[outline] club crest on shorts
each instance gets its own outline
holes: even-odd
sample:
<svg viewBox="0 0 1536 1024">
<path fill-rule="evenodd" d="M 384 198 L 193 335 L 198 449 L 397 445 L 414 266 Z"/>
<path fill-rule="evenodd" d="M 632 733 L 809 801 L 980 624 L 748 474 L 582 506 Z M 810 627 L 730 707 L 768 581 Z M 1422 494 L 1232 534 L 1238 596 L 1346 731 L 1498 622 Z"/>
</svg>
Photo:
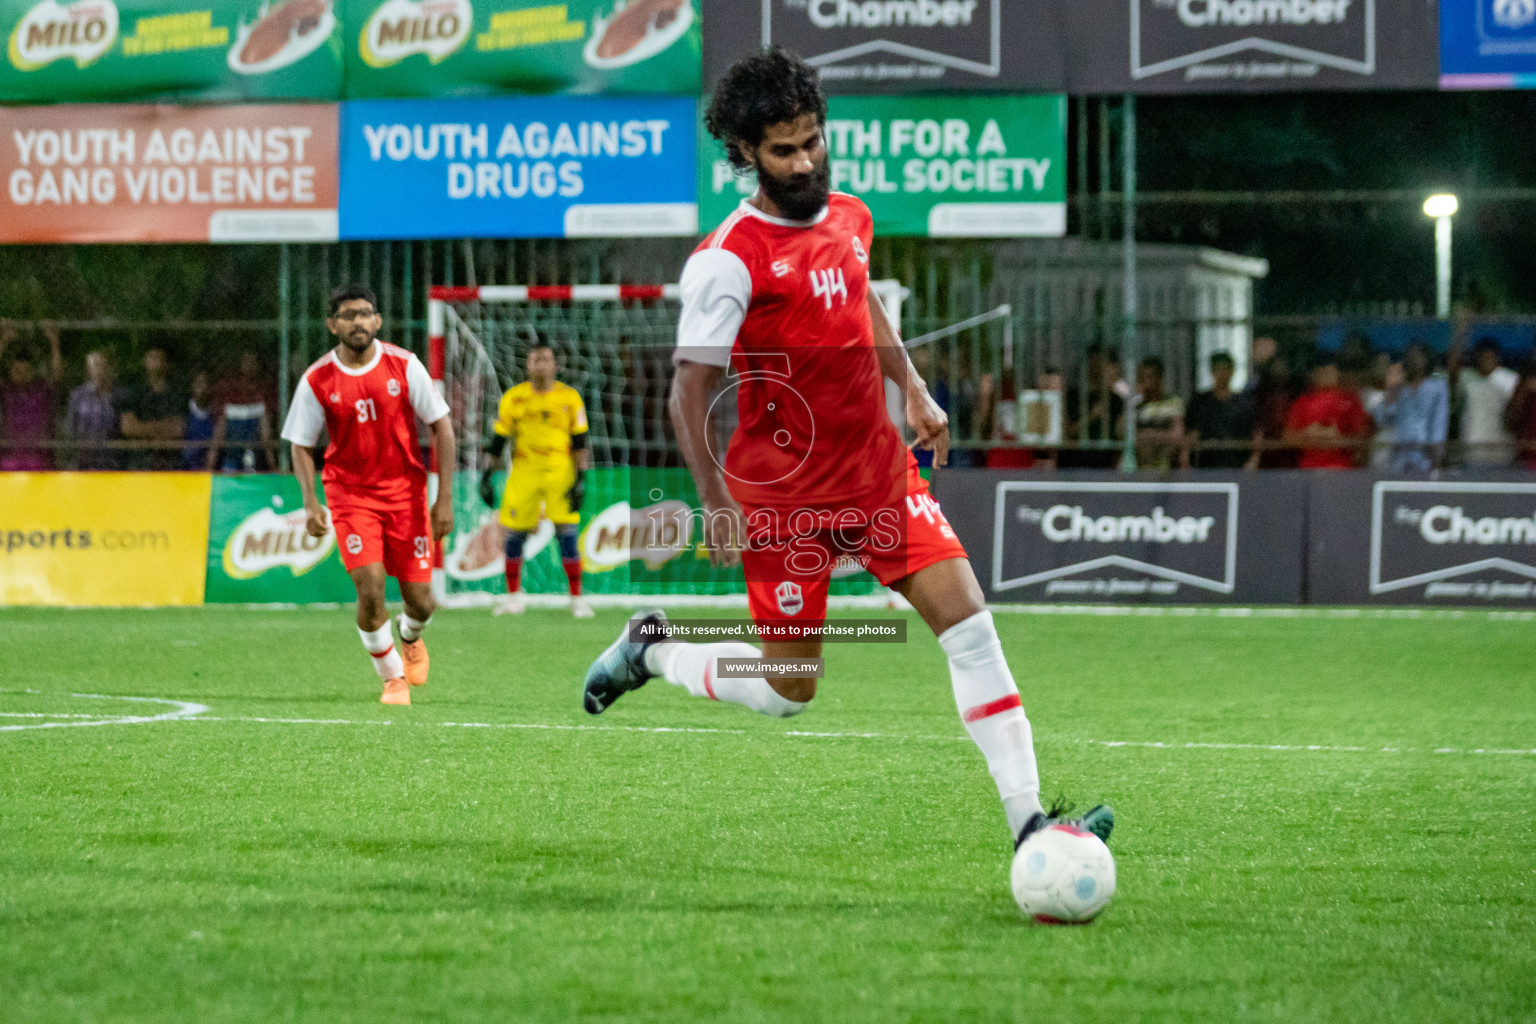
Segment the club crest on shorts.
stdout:
<svg viewBox="0 0 1536 1024">
<path fill-rule="evenodd" d="M 391 378 L 387 380 L 386 389 L 388 393 L 391 397 L 398 397 L 402 391 L 397 379 Z"/>
<path fill-rule="evenodd" d="M 858 236 L 856 235 L 852 237 L 852 249 L 855 256 L 861 264 L 867 263 L 869 257 Z"/>
<path fill-rule="evenodd" d="M 347 549 L 350 553 L 355 555 L 361 553 L 363 546 L 363 542 L 361 536 L 353 534 L 346 539 L 346 545 Z"/>
<path fill-rule="evenodd" d="M 775 592 L 778 609 L 783 614 L 787 616 L 793 616 L 798 614 L 804 607 L 802 588 L 798 584 L 791 582 L 784 582 L 777 587 Z"/>
</svg>

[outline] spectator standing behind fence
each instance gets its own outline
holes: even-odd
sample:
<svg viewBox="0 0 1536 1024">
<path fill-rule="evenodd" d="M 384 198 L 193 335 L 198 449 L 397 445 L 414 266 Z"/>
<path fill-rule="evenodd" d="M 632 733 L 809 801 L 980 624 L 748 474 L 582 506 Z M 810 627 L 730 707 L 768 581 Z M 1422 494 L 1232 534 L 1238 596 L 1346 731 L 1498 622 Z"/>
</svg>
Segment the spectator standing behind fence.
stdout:
<svg viewBox="0 0 1536 1024">
<path fill-rule="evenodd" d="M 1069 444 L 1117 442 L 1123 440 L 1124 398 L 1114 389 L 1119 377 L 1119 359 L 1117 353 L 1106 354 L 1102 346 L 1094 344 L 1087 349 L 1084 372 L 1087 388 L 1071 387 L 1065 393 L 1065 435 Z M 1068 446 L 1060 453 L 1059 464 L 1062 468 L 1084 468 L 1113 469 L 1121 457 L 1118 449 L 1088 450 Z"/>
<path fill-rule="evenodd" d="M 1392 368 L 1387 377 L 1387 397 L 1375 413 L 1376 423 L 1392 428 L 1395 437 L 1388 469 L 1395 473 L 1423 474 L 1438 469 L 1443 463 L 1449 420 L 1449 390 L 1444 378 L 1430 375 L 1430 358 L 1427 346 L 1417 341 L 1407 346 L 1401 366 Z"/>
<path fill-rule="evenodd" d="M 105 351 L 93 350 L 86 355 L 86 381 L 71 391 L 64 426 L 64 435 L 76 444 L 76 467 L 81 470 L 117 470 L 123 467 L 122 451 L 106 445 L 118 438 L 118 423 L 121 398 L 115 387 L 112 366 Z"/>
<path fill-rule="evenodd" d="M 1137 369 L 1137 462 L 1143 468 L 1171 468 L 1176 458 L 1183 468 L 1187 468 L 1188 454 L 1185 444 L 1184 402 L 1177 396 L 1164 392 L 1164 365 L 1157 356 L 1144 358 Z"/>
<path fill-rule="evenodd" d="M 181 469 L 181 453 L 170 443 L 181 439 L 184 431 L 187 397 L 170 383 L 166 354 L 161 348 L 151 348 L 144 353 L 144 379 L 126 390 L 120 427 L 123 438 L 148 442 L 144 449 L 133 451 L 129 460 L 129 468 L 161 471 Z"/>
<path fill-rule="evenodd" d="M 1506 408 L 1505 423 L 1517 446 L 1519 464 L 1528 469 L 1536 470 L 1536 355 L 1533 355 L 1522 370 L 1519 381 Z"/>
<path fill-rule="evenodd" d="M 18 333 L 13 324 L 0 324 L 0 358 L 9 349 L 13 353 L 5 381 L 0 387 L 0 439 L 6 443 L 0 449 L 0 471 L 46 471 L 54 468 L 54 456 L 47 443 L 51 440 L 58 384 L 62 377 L 62 360 L 58 330 L 51 325 L 44 325 L 43 330 L 49 346 L 49 358 L 44 376 L 37 376 L 31 351 L 13 349 Z"/>
<path fill-rule="evenodd" d="M 1298 452 L 1284 446 L 1289 414 L 1296 395 L 1289 364 L 1282 355 L 1274 352 L 1261 364 L 1252 399 L 1257 428 L 1262 437 L 1263 444 L 1259 453 L 1259 468 L 1297 468 Z"/>
<path fill-rule="evenodd" d="M 226 472 L 259 471 L 275 468 L 276 463 L 272 440 L 271 422 L 276 412 L 276 401 L 269 381 L 262 375 L 259 358 L 254 351 L 248 349 L 241 352 L 236 372 L 227 375 L 216 385 L 213 399 L 214 425 L 212 443 L 207 460 L 207 469 Z"/>
<path fill-rule="evenodd" d="M 188 470 L 205 470 L 208 465 L 214 428 L 214 418 L 210 397 L 210 377 L 206 371 L 197 371 L 190 381 L 190 391 L 185 412 L 181 468 Z"/>
<path fill-rule="evenodd" d="M 1328 468 L 1353 468 L 1360 464 L 1361 452 L 1372 433 L 1372 422 L 1355 392 L 1341 386 L 1339 366 L 1333 359 L 1326 359 L 1313 369 L 1308 390 L 1292 403 L 1286 420 L 1285 443 L 1301 450 L 1297 465 L 1303 469 Z"/>
<path fill-rule="evenodd" d="M 1254 469 L 1258 467 L 1258 443 L 1262 441 L 1262 430 L 1257 423 L 1250 395 L 1236 393 L 1230 388 L 1236 366 L 1232 356 L 1224 351 L 1210 355 L 1209 364 L 1214 387 L 1197 395 L 1190 403 L 1186 417 L 1187 447 L 1193 450 L 1193 464 L 1201 468 L 1234 469 L 1241 468 Z M 1217 448 L 1202 447 L 1211 442 L 1220 442 L 1224 446 Z M 1186 454 L 1186 465 L 1191 461 Z"/>
<path fill-rule="evenodd" d="M 1504 413 L 1521 378 L 1515 371 L 1500 365 L 1501 351 L 1495 339 L 1484 337 L 1474 345 L 1471 367 L 1461 368 L 1459 358 L 1453 355 L 1450 365 L 1452 385 L 1460 400 L 1459 434 L 1464 464 L 1470 467 L 1493 468 L 1509 467 L 1515 456 L 1514 438 L 1506 427 Z"/>
</svg>

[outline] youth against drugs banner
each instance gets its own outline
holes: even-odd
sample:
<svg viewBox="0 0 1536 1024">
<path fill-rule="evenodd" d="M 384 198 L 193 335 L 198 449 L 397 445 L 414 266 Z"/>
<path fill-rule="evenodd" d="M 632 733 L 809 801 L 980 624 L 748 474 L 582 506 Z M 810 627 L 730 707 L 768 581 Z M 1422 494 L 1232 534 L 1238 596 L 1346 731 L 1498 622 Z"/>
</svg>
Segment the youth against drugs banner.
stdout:
<svg viewBox="0 0 1536 1024">
<path fill-rule="evenodd" d="M 497 93 L 593 93 L 606 92 L 698 94 L 702 40 L 697 0 L 570 0 L 558 4 L 518 0 L 344 0 L 347 24 L 346 86 L 349 97 L 419 97 L 485 95 Z"/>
<path fill-rule="evenodd" d="M 830 99 L 827 132 L 832 188 L 859 196 L 871 209 L 876 234 L 945 237 L 1057 237 L 1064 234 L 1066 221 L 1065 99 L 1060 96 L 985 96 L 903 97 L 837 96 Z M 700 148 L 700 227 L 710 231 L 756 188 L 755 178 L 735 176 L 722 147 L 707 136 Z"/>
<path fill-rule="evenodd" d="M 0 109 L 0 177 L 7 187 L 0 205 L 0 242 L 194 242 L 331 241 L 336 239 L 337 179 L 337 108 L 334 104 L 237 106 L 186 108 L 150 105 L 70 105 Z"/>
<path fill-rule="evenodd" d="M 7 59 L 0 63 L 0 103 L 171 100 L 225 102 L 252 99 L 336 99 L 340 95 L 342 34 L 332 0 L 223 0 L 217 4 L 192 0 L 0 0 L 0 30 L 7 40 Z"/>
</svg>

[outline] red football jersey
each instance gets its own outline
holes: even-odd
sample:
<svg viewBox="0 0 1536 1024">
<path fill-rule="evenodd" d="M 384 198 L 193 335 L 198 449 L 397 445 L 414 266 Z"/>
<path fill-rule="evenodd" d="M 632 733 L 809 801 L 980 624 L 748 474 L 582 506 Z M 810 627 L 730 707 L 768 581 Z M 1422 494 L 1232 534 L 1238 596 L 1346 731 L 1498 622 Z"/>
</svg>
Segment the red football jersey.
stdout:
<svg viewBox="0 0 1536 1024">
<path fill-rule="evenodd" d="M 872 216 L 859 198 L 834 192 L 819 216 L 803 223 L 771 217 L 746 201 L 700 244 L 685 266 L 681 283 L 683 308 L 674 360 L 732 367 L 724 386 L 737 390 L 738 423 L 723 466 L 732 495 L 742 504 L 778 508 L 879 507 L 901 500 L 909 455 L 889 418 L 867 302 Z"/>
<path fill-rule="evenodd" d="M 1314 425 L 1335 428 L 1344 439 L 1365 437 L 1370 432 L 1371 418 L 1355 394 L 1343 388 L 1313 388 L 1297 398 L 1288 413 L 1286 430 L 1298 431 Z M 1349 448 L 1304 448 L 1299 459 L 1299 468 L 1353 468 L 1357 463 L 1357 451 Z"/>
<path fill-rule="evenodd" d="M 324 425 L 330 438 L 321 475 L 328 503 L 335 504 L 349 500 L 391 505 L 411 500 L 412 492 L 424 493 L 427 478 L 417 441 L 416 418 L 431 424 L 450 411 L 418 358 L 407 350 L 377 341 L 375 355 L 367 365 L 356 369 L 345 367 L 331 351 L 310 367 L 297 386 L 282 435 L 285 440 L 312 448 Z"/>
</svg>

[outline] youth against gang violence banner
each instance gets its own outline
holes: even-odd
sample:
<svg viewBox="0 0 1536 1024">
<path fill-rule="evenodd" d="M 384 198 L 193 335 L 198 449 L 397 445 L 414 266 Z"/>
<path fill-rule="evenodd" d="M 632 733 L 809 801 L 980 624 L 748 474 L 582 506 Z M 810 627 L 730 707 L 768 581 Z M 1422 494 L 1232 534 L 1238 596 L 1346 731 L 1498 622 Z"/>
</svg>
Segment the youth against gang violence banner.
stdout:
<svg viewBox="0 0 1536 1024">
<path fill-rule="evenodd" d="M 702 39 L 697 0 L 568 0 L 558 5 L 531 0 L 343 0 L 350 37 L 346 55 L 346 89 L 349 97 L 415 97 L 484 95 L 494 93 L 699 93 Z"/>
<path fill-rule="evenodd" d="M 1441 89 L 1489 89 L 1536 88 L 1536 0 L 1439 0 Z"/>
<path fill-rule="evenodd" d="M 1066 225 L 1065 98 L 1059 95 L 987 96 L 904 97 L 832 96 L 826 131 L 833 188 L 858 196 L 871 208 L 876 234 L 963 237 L 1062 236 Z M 735 176 L 722 146 L 707 136 L 700 148 L 700 227 L 709 231 L 756 188 L 755 178 Z"/>
<path fill-rule="evenodd" d="M 149 105 L 64 105 L 49 107 L 0 108 L 0 175 L 5 183 L 0 243 L 332 241 L 336 238 L 337 178 L 337 115 L 335 105 L 274 105 L 185 108 Z"/>
<path fill-rule="evenodd" d="M 713 83 L 738 59 L 771 45 L 782 45 L 819 69 L 822 83 L 830 93 L 896 93 L 969 90 L 1061 92 L 1066 86 L 1058 5 L 1047 0 L 719 0 L 710 0 L 705 9 L 704 61 L 706 82 Z"/>
<path fill-rule="evenodd" d="M 340 95 L 342 32 L 331 0 L 77 0 L 0 0 L 0 30 L 7 41 L 7 59 L 0 63 L 0 103 L 26 103 L 171 99 L 224 102 L 252 99 L 334 99 Z"/>
<path fill-rule="evenodd" d="M 1069 90 L 1075 94 L 1249 92 L 1315 90 L 1435 89 L 1439 66 L 1437 5 L 1423 0 L 1081 0 L 1064 6 Z"/>
<path fill-rule="evenodd" d="M 384 238 L 688 236 L 697 232 L 695 102 L 692 98 L 650 97 L 642 98 L 529 97 L 454 101 L 353 101 L 343 104 L 341 236 L 350 239 Z"/>
</svg>

